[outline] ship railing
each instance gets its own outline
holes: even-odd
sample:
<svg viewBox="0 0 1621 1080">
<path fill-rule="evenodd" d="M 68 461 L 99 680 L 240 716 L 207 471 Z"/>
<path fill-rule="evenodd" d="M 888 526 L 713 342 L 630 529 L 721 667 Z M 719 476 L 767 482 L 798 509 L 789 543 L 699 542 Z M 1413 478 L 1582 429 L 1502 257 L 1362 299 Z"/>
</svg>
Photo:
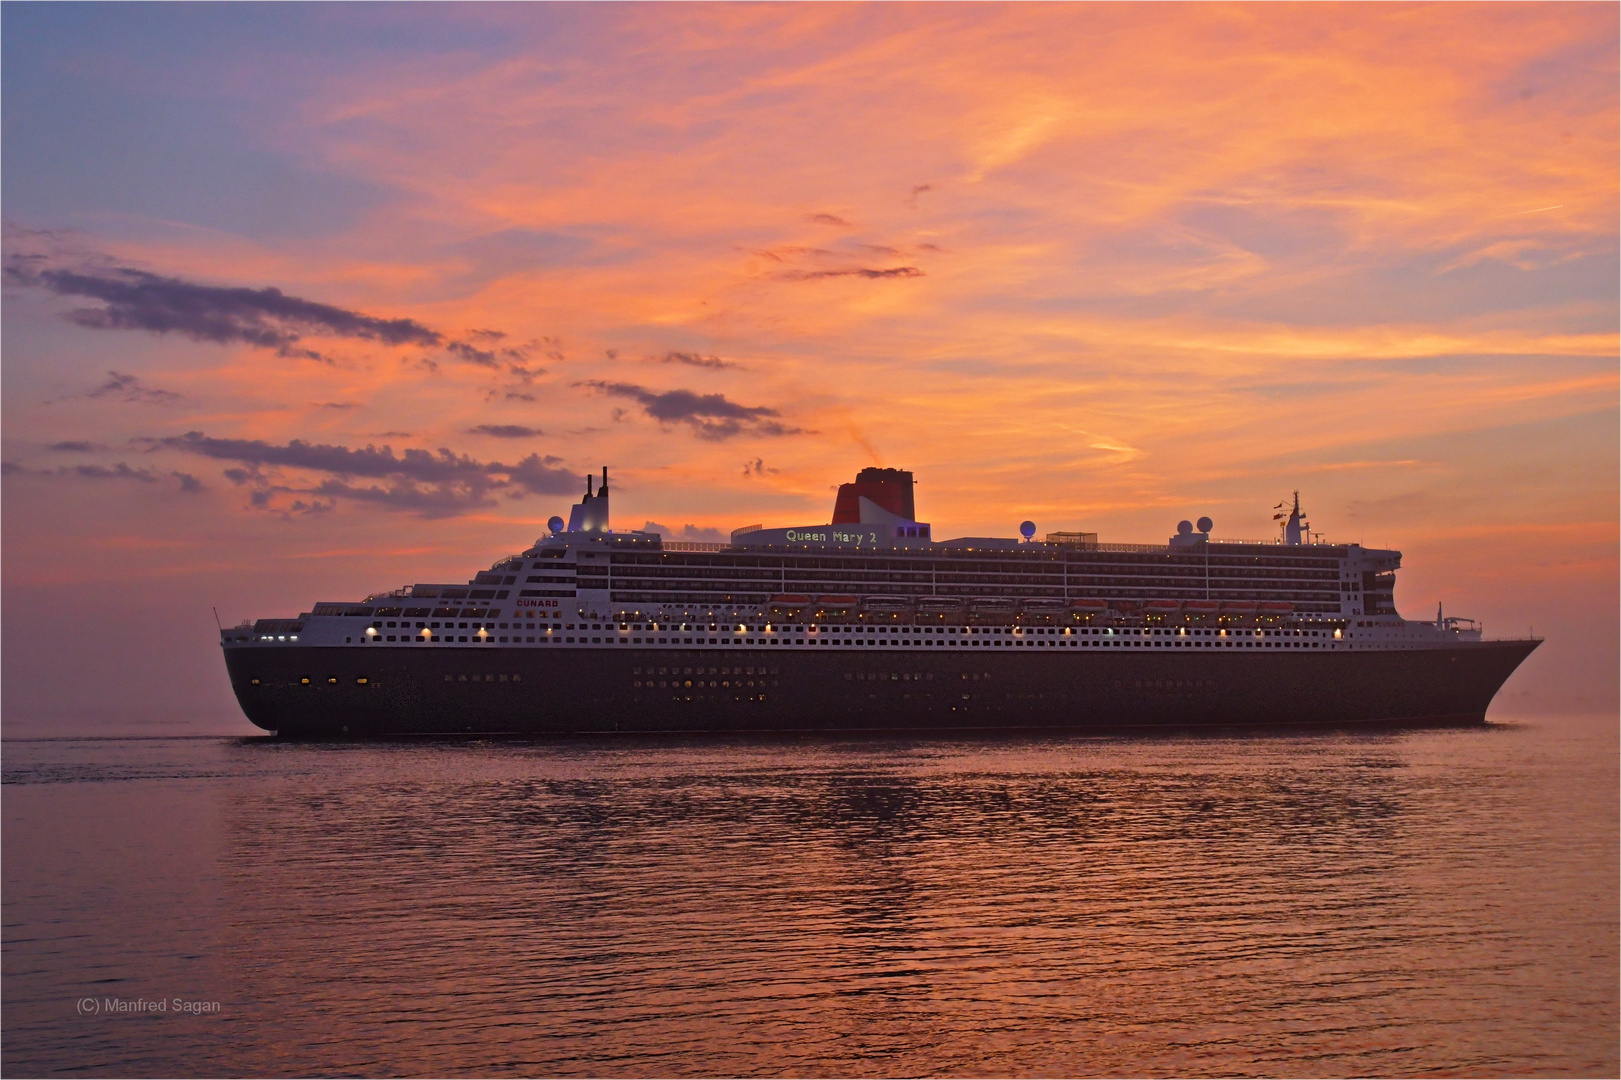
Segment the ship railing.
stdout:
<svg viewBox="0 0 1621 1080">
<path fill-rule="evenodd" d="M 1143 544 L 1101 543 L 1085 545 L 1085 549 L 1109 552 L 1136 553 L 1163 552 L 1173 550 L 1184 552 L 1197 548 L 1173 548 L 1167 544 Z M 1279 539 L 1262 540 L 1231 538 L 1212 538 L 1207 543 L 1211 545 L 1257 546 L 1287 546 Z M 1343 543 L 1317 539 L 1308 544 L 1294 545 L 1301 547 L 1336 547 L 1347 546 Z"/>
<path fill-rule="evenodd" d="M 724 543 L 710 542 L 680 541 L 670 541 L 666 540 L 661 543 L 662 550 L 672 551 L 717 552 L 726 550 L 732 546 Z"/>
</svg>

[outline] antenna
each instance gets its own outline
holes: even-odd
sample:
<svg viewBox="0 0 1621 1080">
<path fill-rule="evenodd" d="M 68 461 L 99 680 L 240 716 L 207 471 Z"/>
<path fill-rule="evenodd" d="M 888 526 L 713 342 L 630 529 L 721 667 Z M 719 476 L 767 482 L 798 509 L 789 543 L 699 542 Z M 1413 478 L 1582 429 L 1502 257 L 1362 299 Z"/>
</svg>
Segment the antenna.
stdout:
<svg viewBox="0 0 1621 1080">
<path fill-rule="evenodd" d="M 216 623 L 217 629 L 223 630 L 217 611 L 217 607 L 211 607 L 211 611 L 213 612 Z"/>
</svg>

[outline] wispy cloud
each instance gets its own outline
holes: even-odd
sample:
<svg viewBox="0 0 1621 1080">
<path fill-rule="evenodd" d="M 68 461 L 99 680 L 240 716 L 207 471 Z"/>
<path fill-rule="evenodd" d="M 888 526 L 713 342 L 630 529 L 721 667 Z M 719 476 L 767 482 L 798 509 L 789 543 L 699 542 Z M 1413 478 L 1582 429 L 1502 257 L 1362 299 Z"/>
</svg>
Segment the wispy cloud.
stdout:
<svg viewBox="0 0 1621 1080">
<path fill-rule="evenodd" d="M 867 279 L 881 279 L 912 278 L 925 276 L 922 270 L 914 266 L 902 266 L 889 268 L 872 268 L 858 267 L 835 269 L 799 271 L 787 271 L 780 275 L 784 280 L 794 280 L 803 281 L 842 277 L 857 277 Z"/>
<path fill-rule="evenodd" d="M 148 485 L 158 484 L 167 479 L 175 480 L 179 490 L 185 493 L 200 493 L 205 488 L 194 475 L 177 471 L 166 472 L 143 467 L 133 467 L 121 461 L 111 465 L 85 464 L 44 469 L 34 469 L 7 461 L 2 468 L 6 475 L 22 475 L 59 480 L 106 481 L 131 481 Z"/>
<path fill-rule="evenodd" d="M 742 366 L 713 355 L 705 355 L 692 352 L 670 351 L 659 357 L 660 363 L 675 363 L 694 367 L 716 369 L 738 368 Z"/>
<path fill-rule="evenodd" d="M 132 374 L 109 371 L 107 381 L 84 393 L 83 397 L 92 399 L 109 398 L 132 403 L 157 404 L 169 404 L 181 400 L 183 395 L 173 391 L 144 385 L 139 377 Z"/>
<path fill-rule="evenodd" d="M 521 425 L 509 424 L 504 425 L 482 424 L 467 430 L 468 434 L 510 439 L 538 437 L 544 434 L 542 430 Z"/>
</svg>

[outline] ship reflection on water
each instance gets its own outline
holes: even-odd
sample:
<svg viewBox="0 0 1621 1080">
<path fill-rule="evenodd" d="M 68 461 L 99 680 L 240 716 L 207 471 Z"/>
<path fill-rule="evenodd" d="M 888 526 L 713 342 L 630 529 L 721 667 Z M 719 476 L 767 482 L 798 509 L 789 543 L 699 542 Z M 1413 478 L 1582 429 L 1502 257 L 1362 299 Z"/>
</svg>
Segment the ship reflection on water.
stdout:
<svg viewBox="0 0 1621 1080">
<path fill-rule="evenodd" d="M 7 1063 L 19 1071 L 197 1072 L 629 1075 L 1156 1074 L 1598 1073 L 1614 1066 L 1614 758 L 1593 750 L 1609 731 L 1486 730 L 1151 739 L 825 740 L 316 744 L 181 741 L 114 744 L 13 743 L 7 753 Z M 84 857 L 65 877 L 16 822 L 72 803 L 86 811 L 168 823 L 179 801 L 189 806 L 189 841 L 150 842 L 116 915 L 85 898 L 100 861 L 137 858 L 104 827 L 74 839 Z M 122 992 L 158 994 L 178 985 L 222 1000 L 222 1016 L 85 1022 L 61 1011 L 109 970 Z M 207 912 L 166 952 L 164 923 L 184 904 Z"/>
</svg>

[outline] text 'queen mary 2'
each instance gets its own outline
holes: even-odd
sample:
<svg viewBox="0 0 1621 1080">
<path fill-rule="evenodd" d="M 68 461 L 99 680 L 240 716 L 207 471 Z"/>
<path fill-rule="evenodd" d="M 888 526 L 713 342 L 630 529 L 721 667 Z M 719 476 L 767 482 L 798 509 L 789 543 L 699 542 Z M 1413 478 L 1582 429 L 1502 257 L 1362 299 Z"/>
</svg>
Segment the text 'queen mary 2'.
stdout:
<svg viewBox="0 0 1621 1080">
<path fill-rule="evenodd" d="M 1146 726 L 1481 722 L 1496 691 L 1539 641 L 1489 639 L 1468 619 L 1403 620 L 1392 596 L 1401 553 L 1315 540 L 1295 498 L 1278 543 L 1211 540 L 1209 519 L 1183 524 L 1166 545 L 1099 544 L 1094 533 L 1057 533 L 1035 542 L 1033 524 L 1023 523 L 1024 540 L 972 537 L 937 541 L 916 517 L 910 472 L 869 468 L 840 488 L 831 524 L 735 531 L 729 544 L 671 543 L 656 534 L 610 530 L 608 476 L 530 549 L 456 584 L 420 584 L 353 602 L 323 602 L 295 618 L 263 619 L 221 632 L 226 664 L 238 701 L 254 725 L 289 736 L 567 732 L 1107 728 Z"/>
</svg>

